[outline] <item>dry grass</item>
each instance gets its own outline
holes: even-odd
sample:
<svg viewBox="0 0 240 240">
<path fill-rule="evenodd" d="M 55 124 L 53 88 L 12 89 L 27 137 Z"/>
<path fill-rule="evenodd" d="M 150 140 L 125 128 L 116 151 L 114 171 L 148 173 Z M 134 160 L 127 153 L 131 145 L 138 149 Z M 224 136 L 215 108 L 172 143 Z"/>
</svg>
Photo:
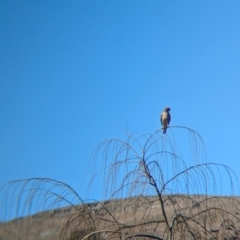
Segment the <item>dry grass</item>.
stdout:
<svg viewBox="0 0 240 240">
<path fill-rule="evenodd" d="M 167 235 L 165 226 L 160 224 L 164 219 L 158 201 L 158 197 L 140 196 L 139 197 L 92 203 L 86 206 L 82 205 L 78 206 L 79 211 L 74 207 L 67 207 L 39 213 L 25 218 L 18 219 L 5 223 L 0 223 L 0 235 L 1 239 L 32 239 L 42 239 L 46 240 L 55 239 L 82 239 L 90 233 L 89 227 L 84 224 L 82 217 L 86 210 L 83 209 L 87 207 L 95 221 L 97 228 L 100 233 L 101 239 L 121 239 L 114 233 L 121 229 L 121 235 L 122 239 L 127 239 L 127 237 L 141 233 L 148 234 L 152 236 L 162 236 Z M 228 239 L 239 236 L 240 224 L 240 210 L 240 198 L 222 197 L 209 197 L 207 209 L 212 208 L 214 210 L 207 213 L 206 220 L 197 215 L 206 209 L 206 196 L 170 195 L 172 196 L 164 196 L 165 205 L 165 209 L 169 216 L 179 216 L 177 225 L 174 231 L 174 239 L 187 239 L 184 231 L 184 227 L 181 223 L 183 216 L 196 216 L 195 221 L 206 225 L 206 236 L 199 235 L 199 239 L 210 239 L 214 237 L 219 237 L 215 239 Z M 216 211 L 217 208 L 228 210 L 228 217 L 229 221 L 225 221 L 226 216 L 220 211 Z M 201 232 L 196 223 L 190 227 L 195 231 Z M 117 219 L 118 225 L 113 219 Z M 194 239 L 190 235 L 188 239 Z"/>
</svg>

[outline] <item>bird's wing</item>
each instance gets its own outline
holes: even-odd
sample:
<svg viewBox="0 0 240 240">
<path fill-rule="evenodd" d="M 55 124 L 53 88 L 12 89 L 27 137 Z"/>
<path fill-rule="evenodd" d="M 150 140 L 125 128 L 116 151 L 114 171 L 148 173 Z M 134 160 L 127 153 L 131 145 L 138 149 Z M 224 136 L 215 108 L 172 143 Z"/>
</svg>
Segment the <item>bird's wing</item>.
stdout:
<svg viewBox="0 0 240 240">
<path fill-rule="evenodd" d="M 171 115 L 169 113 L 168 120 L 168 125 L 170 123 L 171 119 Z"/>
</svg>

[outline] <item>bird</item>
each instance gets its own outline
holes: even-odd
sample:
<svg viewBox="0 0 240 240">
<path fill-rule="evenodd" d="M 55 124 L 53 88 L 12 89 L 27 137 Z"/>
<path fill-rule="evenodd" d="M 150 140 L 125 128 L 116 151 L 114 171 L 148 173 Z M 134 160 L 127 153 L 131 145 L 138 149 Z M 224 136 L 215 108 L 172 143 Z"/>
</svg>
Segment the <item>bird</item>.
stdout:
<svg viewBox="0 0 240 240">
<path fill-rule="evenodd" d="M 166 134 L 166 130 L 169 125 L 169 124 L 171 120 L 171 116 L 169 112 L 171 109 L 168 107 L 166 107 L 161 114 L 160 119 L 162 126 L 163 130 L 163 134 Z"/>
</svg>

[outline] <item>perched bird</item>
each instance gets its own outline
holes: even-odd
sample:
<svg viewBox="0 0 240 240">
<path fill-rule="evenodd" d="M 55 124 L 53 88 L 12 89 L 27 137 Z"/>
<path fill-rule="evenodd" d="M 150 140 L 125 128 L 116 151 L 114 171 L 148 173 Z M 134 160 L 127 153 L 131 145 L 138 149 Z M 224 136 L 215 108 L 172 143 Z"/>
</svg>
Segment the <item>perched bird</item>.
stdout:
<svg viewBox="0 0 240 240">
<path fill-rule="evenodd" d="M 166 132 L 166 130 L 170 122 L 171 118 L 170 113 L 169 114 L 170 108 L 168 107 L 166 107 L 161 114 L 160 119 L 162 126 L 163 130 L 163 134 L 167 133 Z"/>
</svg>

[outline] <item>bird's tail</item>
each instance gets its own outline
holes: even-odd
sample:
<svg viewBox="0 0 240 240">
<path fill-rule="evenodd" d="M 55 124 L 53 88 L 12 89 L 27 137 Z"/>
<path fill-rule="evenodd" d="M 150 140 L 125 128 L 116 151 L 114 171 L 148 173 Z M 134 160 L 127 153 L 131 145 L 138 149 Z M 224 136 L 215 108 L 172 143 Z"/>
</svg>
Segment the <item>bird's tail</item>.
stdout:
<svg viewBox="0 0 240 240">
<path fill-rule="evenodd" d="M 168 128 L 163 128 L 163 134 L 166 134 L 166 129 Z"/>
</svg>

